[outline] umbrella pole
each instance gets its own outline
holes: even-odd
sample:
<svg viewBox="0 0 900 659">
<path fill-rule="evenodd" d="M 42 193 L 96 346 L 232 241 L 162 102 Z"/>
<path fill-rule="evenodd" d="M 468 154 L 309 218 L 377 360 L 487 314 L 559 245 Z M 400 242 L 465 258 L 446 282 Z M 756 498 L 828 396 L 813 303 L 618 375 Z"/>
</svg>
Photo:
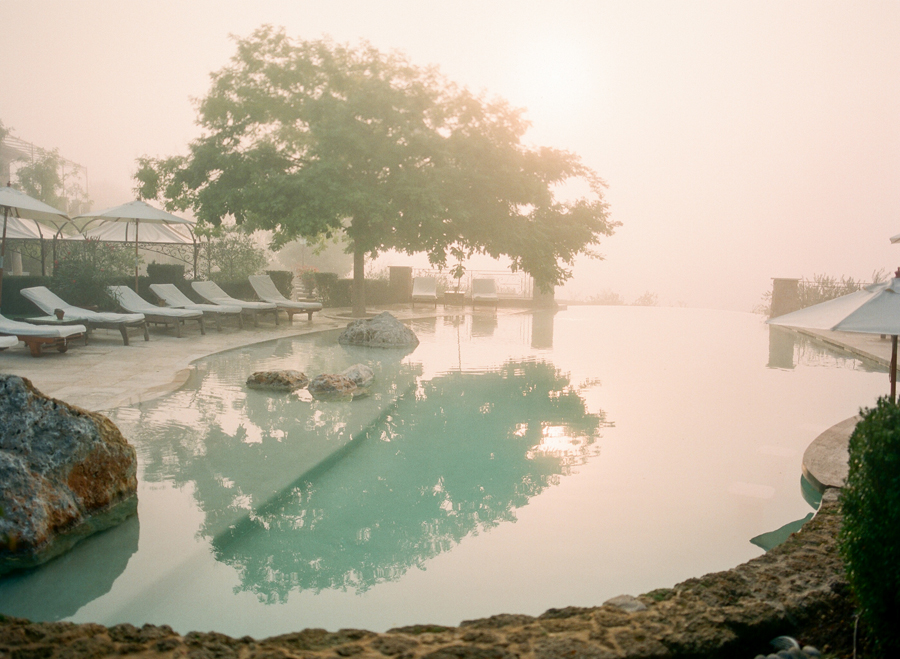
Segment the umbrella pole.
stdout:
<svg viewBox="0 0 900 659">
<path fill-rule="evenodd" d="M 892 404 L 896 402 L 896 391 L 897 369 L 898 347 L 898 335 L 892 335 L 892 352 L 890 366 L 891 402 Z"/>
<path fill-rule="evenodd" d="M 7 223 L 9 211 L 9 206 L 4 206 L 4 216 L 2 234 L 2 242 L 0 242 L 0 302 L 2 302 L 2 284 L 4 269 L 5 245 L 7 229 Z"/>
<path fill-rule="evenodd" d="M 138 288 L 138 256 L 139 220 L 135 220 L 135 286 L 135 292 L 140 295 Z"/>
</svg>

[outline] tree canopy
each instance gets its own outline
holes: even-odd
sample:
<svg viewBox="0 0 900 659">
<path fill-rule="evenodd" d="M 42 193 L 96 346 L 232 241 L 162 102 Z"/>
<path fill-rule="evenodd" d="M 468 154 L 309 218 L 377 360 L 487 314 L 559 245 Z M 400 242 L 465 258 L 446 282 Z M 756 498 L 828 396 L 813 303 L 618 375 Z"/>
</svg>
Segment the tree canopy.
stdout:
<svg viewBox="0 0 900 659">
<path fill-rule="evenodd" d="M 264 25 L 247 38 L 237 40 L 237 51 L 228 66 L 213 74 L 211 91 L 197 104 L 202 136 L 190 144 L 188 156 L 138 159 L 137 191 L 142 198 L 161 200 L 170 210 L 192 209 L 199 219 L 216 225 L 229 215 L 246 228 L 272 230 L 276 247 L 296 238 L 315 238 L 345 232 L 354 256 L 354 312 L 363 312 L 363 259 L 390 248 L 408 253 L 425 252 L 433 264 L 444 267 L 450 254 L 460 258 L 476 253 L 510 257 L 513 268 L 528 272 L 545 291 L 570 277 L 572 260 L 615 230 L 603 196 L 604 182 L 573 153 L 549 148 L 529 148 L 521 142 L 528 125 L 522 113 L 501 100 L 489 100 L 449 83 L 432 68 L 415 67 L 400 53 L 384 54 L 366 43 L 355 48 L 325 40 L 293 41 L 280 29 Z M 588 183 L 590 194 L 574 201 L 558 200 L 556 190 L 574 178 Z"/>
<path fill-rule="evenodd" d="M 65 210 L 67 205 L 67 201 L 63 187 L 63 181 L 60 175 L 60 159 L 57 149 L 41 154 L 30 163 L 19 167 L 16 171 L 17 181 L 23 192 L 52 206 Z"/>
</svg>

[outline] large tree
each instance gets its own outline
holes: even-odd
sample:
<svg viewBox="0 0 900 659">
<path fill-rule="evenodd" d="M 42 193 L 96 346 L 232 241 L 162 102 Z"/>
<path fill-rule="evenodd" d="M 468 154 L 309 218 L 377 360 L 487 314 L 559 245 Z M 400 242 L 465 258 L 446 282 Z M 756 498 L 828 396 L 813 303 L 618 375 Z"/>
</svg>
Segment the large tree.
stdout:
<svg viewBox="0 0 900 659">
<path fill-rule="evenodd" d="M 230 64 L 212 75 L 212 89 L 199 104 L 199 122 L 204 134 L 191 144 L 188 155 L 160 159 L 141 157 L 136 177 L 139 196 L 161 200 L 171 211 L 191 208 L 200 219 L 217 225 L 228 214 L 247 228 L 273 230 L 275 247 L 299 237 L 312 238 L 345 232 L 354 258 L 353 314 L 364 314 L 364 259 L 386 249 L 427 253 L 431 262 L 443 268 L 450 253 L 460 258 L 476 253 L 511 257 L 513 268 L 527 271 L 545 291 L 572 276 L 566 266 L 615 228 L 603 197 L 603 182 L 572 153 L 547 148 L 531 149 L 520 142 L 528 126 L 522 115 L 502 101 L 489 101 L 445 81 L 434 69 L 416 67 L 398 53 L 384 54 L 366 44 L 353 48 L 325 40 L 293 41 L 280 29 L 264 26 L 239 42 Z M 591 193 L 573 202 L 559 201 L 554 192 L 575 177 L 587 181 Z"/>
</svg>

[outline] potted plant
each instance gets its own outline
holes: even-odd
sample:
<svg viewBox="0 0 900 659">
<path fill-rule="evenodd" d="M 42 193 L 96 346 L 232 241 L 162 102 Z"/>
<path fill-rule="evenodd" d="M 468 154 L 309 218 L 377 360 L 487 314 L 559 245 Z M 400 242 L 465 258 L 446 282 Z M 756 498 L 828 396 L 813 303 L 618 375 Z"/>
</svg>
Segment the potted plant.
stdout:
<svg viewBox="0 0 900 659">
<path fill-rule="evenodd" d="M 306 299 L 315 299 L 316 287 L 316 275 L 318 272 L 317 268 L 310 266 L 302 266 L 296 271 L 300 279 Z"/>
</svg>

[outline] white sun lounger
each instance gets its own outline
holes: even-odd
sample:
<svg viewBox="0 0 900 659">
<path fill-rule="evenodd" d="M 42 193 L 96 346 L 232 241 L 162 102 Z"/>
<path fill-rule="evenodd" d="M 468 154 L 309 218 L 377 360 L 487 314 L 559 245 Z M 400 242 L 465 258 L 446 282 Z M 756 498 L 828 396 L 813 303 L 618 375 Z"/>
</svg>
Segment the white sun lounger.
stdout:
<svg viewBox="0 0 900 659">
<path fill-rule="evenodd" d="M 239 326 L 243 328 L 242 307 L 234 305 L 224 305 L 195 303 L 173 284 L 151 284 L 149 289 L 169 308 L 183 309 L 203 312 L 205 316 L 210 317 L 214 320 L 217 330 L 221 331 L 220 318 L 224 317 L 234 316 L 238 320 Z"/>
<path fill-rule="evenodd" d="M 258 325 L 258 313 L 272 312 L 277 326 L 278 323 L 278 309 L 274 303 L 253 301 L 246 301 L 231 297 L 214 282 L 210 281 L 194 281 L 191 285 L 196 293 L 211 303 L 228 306 L 238 306 L 253 319 L 254 325 Z"/>
<path fill-rule="evenodd" d="M 46 287 L 40 286 L 21 289 L 20 293 L 48 315 L 46 317 L 28 319 L 31 323 L 59 325 L 66 322 L 84 324 L 87 328 L 88 333 L 95 329 L 115 329 L 119 330 L 125 345 L 129 344 L 127 328 L 139 328 L 143 330 L 144 340 L 149 342 L 149 334 L 145 317 L 141 313 L 122 314 L 118 313 L 98 312 L 73 306 L 64 301 Z M 63 311 L 62 319 L 58 320 L 57 310 Z"/>
<path fill-rule="evenodd" d="M 477 303 L 481 302 L 486 303 L 492 303 L 496 306 L 499 302 L 499 299 L 496 287 L 496 281 L 492 278 L 476 278 L 472 280 L 472 300 L 473 306 Z"/>
<path fill-rule="evenodd" d="M 432 302 L 436 308 L 437 303 L 436 280 L 434 277 L 415 277 L 413 281 L 413 287 L 411 299 L 413 308 L 416 302 Z"/>
<path fill-rule="evenodd" d="M 140 313 L 144 315 L 148 323 L 160 324 L 174 327 L 176 331 L 176 336 L 180 338 L 182 325 L 188 320 L 198 321 L 201 334 L 205 334 L 202 311 L 161 307 L 151 304 L 139 296 L 134 290 L 127 286 L 109 286 L 107 289 L 110 294 L 125 311 L 133 313 Z"/>
<path fill-rule="evenodd" d="M 291 324 L 294 313 L 306 313 L 310 322 L 313 313 L 322 309 L 322 304 L 317 302 L 297 302 L 289 300 L 276 287 L 270 276 L 266 275 L 254 275 L 249 277 L 249 281 L 260 300 L 271 303 L 276 304 L 277 308 L 286 312 Z"/>
<path fill-rule="evenodd" d="M 24 322 L 16 321 L 0 316 L 0 339 L 6 344 L 2 347 L 11 347 L 15 345 L 21 340 L 29 347 L 32 356 L 39 357 L 44 346 L 54 347 L 60 352 L 65 352 L 68 348 L 69 341 L 86 336 L 87 328 L 81 324 L 48 326 L 40 326 Z"/>
</svg>

